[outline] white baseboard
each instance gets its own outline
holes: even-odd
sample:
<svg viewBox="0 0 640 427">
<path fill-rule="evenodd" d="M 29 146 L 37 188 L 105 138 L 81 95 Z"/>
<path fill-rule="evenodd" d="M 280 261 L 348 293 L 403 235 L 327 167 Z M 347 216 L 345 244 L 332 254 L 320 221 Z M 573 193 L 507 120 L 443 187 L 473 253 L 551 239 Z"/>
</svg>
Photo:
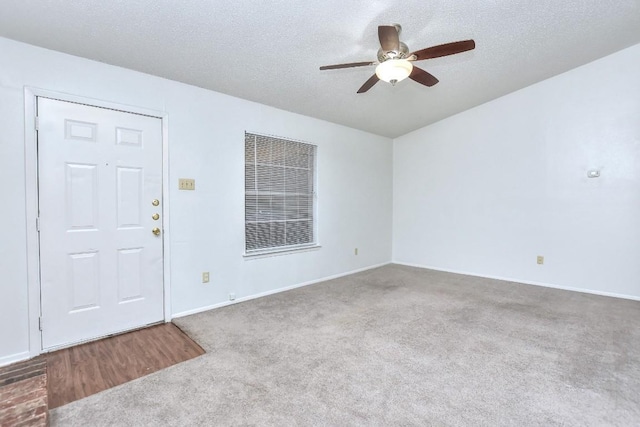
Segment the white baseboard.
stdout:
<svg viewBox="0 0 640 427">
<path fill-rule="evenodd" d="M 233 301 L 226 301 L 173 314 L 171 318 L 179 318 L 203 312 L 214 309 L 223 307 L 242 302 L 286 291 L 326 281 L 365 271 L 381 267 L 392 263 L 390 262 L 386 262 L 384 263 L 378 264 L 354 270 L 325 277 L 318 279 L 305 282 L 256 294 L 238 298 Z"/>
<path fill-rule="evenodd" d="M 521 284 L 538 286 L 557 289 L 604 296 L 631 300 L 640 301 L 640 296 L 621 294 L 601 291 L 588 289 L 571 287 L 547 283 L 532 281 L 527 281 L 520 279 L 480 274 L 476 273 L 450 269 L 445 269 L 437 267 L 425 265 L 392 261 L 393 264 L 408 266 L 439 271 L 485 278 L 511 282 Z"/>
<path fill-rule="evenodd" d="M 17 362 L 29 359 L 31 356 L 29 351 L 25 351 L 25 352 L 18 353 L 6 356 L 0 357 L 0 367 L 8 365 Z"/>
</svg>

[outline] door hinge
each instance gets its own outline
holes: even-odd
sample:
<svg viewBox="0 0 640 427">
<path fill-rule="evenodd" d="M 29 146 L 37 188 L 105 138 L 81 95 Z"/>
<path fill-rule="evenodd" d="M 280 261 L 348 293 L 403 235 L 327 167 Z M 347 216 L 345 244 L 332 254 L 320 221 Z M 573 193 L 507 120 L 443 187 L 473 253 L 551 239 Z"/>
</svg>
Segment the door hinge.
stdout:
<svg viewBox="0 0 640 427">
<path fill-rule="evenodd" d="M 38 320 L 39 326 L 39 330 L 42 331 L 43 331 L 43 318 L 41 317 L 39 317 L 39 322 Z"/>
<path fill-rule="evenodd" d="M 38 216 L 36 219 L 36 228 L 39 233 L 40 231 L 40 220 Z"/>
<path fill-rule="evenodd" d="M 35 118 L 35 124 L 34 122 L 35 128 L 35 130 L 39 130 L 39 118 L 37 115 Z"/>
</svg>

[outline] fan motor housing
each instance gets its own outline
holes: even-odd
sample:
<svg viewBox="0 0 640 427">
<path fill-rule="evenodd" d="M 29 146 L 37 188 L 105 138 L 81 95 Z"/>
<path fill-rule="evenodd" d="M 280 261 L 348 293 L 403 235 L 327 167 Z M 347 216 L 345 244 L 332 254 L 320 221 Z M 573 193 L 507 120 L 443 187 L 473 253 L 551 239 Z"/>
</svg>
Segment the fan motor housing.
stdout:
<svg viewBox="0 0 640 427">
<path fill-rule="evenodd" d="M 409 57 L 409 51 L 408 47 L 404 42 L 399 42 L 400 47 L 399 51 L 383 51 L 381 47 L 377 53 L 377 58 L 380 63 L 384 62 L 390 59 L 404 59 Z"/>
</svg>

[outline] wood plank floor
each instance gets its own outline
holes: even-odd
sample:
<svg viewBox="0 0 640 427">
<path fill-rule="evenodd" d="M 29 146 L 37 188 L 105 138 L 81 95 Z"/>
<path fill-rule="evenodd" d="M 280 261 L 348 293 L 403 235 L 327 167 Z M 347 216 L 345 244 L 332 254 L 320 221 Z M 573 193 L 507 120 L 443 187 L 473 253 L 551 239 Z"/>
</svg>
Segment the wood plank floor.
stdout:
<svg viewBox="0 0 640 427">
<path fill-rule="evenodd" d="M 52 409 L 143 376 L 167 367 L 196 357 L 204 353 L 203 349 L 172 323 L 166 323 L 61 350 L 44 355 L 47 361 L 49 408 Z"/>
</svg>

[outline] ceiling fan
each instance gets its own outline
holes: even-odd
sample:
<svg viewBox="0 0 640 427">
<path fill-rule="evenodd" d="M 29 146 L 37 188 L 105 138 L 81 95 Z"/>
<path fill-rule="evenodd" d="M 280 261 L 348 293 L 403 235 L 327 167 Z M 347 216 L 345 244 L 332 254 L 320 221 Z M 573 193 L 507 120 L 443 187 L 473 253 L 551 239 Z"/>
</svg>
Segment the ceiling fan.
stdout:
<svg viewBox="0 0 640 427">
<path fill-rule="evenodd" d="M 449 43 L 430 47 L 410 53 L 407 45 L 398 39 L 402 27 L 398 24 L 387 26 L 378 26 L 378 35 L 381 47 L 377 54 L 378 61 L 369 61 L 322 66 L 319 70 L 329 70 L 373 65 L 377 65 L 375 74 L 364 83 L 356 93 L 365 93 L 381 79 L 394 85 L 407 77 L 419 83 L 430 87 L 438 83 L 438 79 L 431 74 L 413 65 L 411 62 L 451 55 L 475 49 L 475 40 L 467 40 Z"/>
</svg>

